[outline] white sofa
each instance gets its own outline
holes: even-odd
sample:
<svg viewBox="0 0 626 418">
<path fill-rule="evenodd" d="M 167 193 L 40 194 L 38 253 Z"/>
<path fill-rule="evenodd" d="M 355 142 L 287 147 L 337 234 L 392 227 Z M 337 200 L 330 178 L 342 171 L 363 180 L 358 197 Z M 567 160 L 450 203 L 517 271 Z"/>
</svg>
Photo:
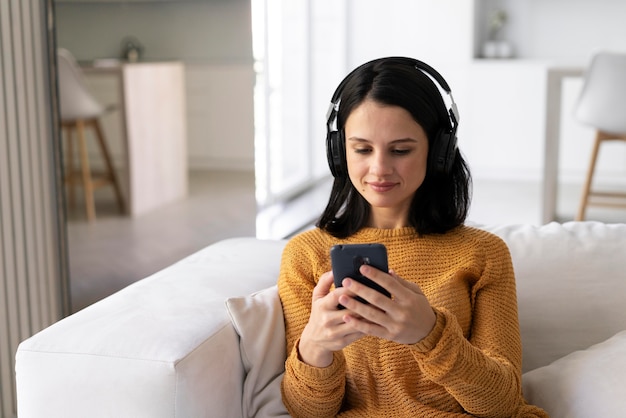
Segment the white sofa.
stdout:
<svg viewBox="0 0 626 418">
<path fill-rule="evenodd" d="M 265 241 L 252 238 L 237 238 L 219 242 L 53 325 L 21 343 L 16 354 L 18 414 L 20 418 L 43 417 L 202 417 L 285 416 L 278 388 L 285 355 L 282 315 L 275 287 L 283 241 Z M 483 227 L 501 236 L 510 247 L 516 272 L 524 359 L 524 391 L 528 400 L 545 408 L 554 417 L 613 417 L 626 415 L 626 335 L 626 267 L 626 225 L 590 222 L 562 224 L 553 223 L 540 227 L 524 225 Z"/>
</svg>

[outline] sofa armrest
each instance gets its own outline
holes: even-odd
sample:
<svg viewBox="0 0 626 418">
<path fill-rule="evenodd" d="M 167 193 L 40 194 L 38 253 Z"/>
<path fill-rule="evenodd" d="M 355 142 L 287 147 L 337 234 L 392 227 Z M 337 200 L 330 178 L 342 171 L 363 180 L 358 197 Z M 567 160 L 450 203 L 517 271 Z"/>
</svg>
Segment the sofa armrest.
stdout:
<svg viewBox="0 0 626 418">
<path fill-rule="evenodd" d="M 83 417 L 87 416 L 146 417 L 203 416 L 240 417 L 243 373 L 238 339 L 226 310 L 225 301 L 228 297 L 248 294 L 276 283 L 283 242 L 238 238 L 217 243 L 62 320 L 21 343 L 16 354 L 17 397 L 19 417 Z M 247 254 L 250 262 L 240 263 L 241 254 Z"/>
</svg>

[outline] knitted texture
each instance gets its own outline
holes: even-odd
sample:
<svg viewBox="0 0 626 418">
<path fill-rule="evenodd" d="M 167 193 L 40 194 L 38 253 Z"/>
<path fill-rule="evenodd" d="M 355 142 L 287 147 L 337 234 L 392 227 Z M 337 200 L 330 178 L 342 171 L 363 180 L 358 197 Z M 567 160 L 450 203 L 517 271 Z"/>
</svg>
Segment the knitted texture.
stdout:
<svg viewBox="0 0 626 418">
<path fill-rule="evenodd" d="M 462 226 L 442 235 L 418 236 L 412 227 L 388 230 L 365 228 L 349 238 L 340 240 L 318 229 L 309 230 L 291 239 L 284 249 L 278 286 L 285 317 L 287 348 L 286 372 L 282 385 L 283 401 L 293 417 L 453 417 L 470 416 L 493 417 L 548 417 L 545 412 L 534 406 L 527 405 L 521 394 L 521 346 L 518 321 L 515 281 L 511 259 L 507 246 L 499 237 L 478 229 Z M 390 267 L 403 279 L 419 284 L 437 315 L 436 325 L 428 336 L 415 345 L 404 345 L 369 336 L 361 338 L 334 355 L 333 363 L 325 368 L 312 367 L 298 360 L 297 342 L 309 318 L 313 289 L 322 274 L 330 269 L 329 249 L 334 244 L 382 242 L 387 248 Z"/>
</svg>

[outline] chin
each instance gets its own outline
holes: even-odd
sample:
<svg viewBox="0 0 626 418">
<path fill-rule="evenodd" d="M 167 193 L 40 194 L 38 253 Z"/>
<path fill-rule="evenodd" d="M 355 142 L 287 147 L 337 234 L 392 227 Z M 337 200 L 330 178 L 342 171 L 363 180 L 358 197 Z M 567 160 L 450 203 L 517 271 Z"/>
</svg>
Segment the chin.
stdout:
<svg viewBox="0 0 626 418">
<path fill-rule="evenodd" d="M 387 199 L 367 199 L 369 204 L 372 208 L 381 209 L 393 209 L 398 207 L 399 203 L 395 201 L 391 202 Z"/>
</svg>

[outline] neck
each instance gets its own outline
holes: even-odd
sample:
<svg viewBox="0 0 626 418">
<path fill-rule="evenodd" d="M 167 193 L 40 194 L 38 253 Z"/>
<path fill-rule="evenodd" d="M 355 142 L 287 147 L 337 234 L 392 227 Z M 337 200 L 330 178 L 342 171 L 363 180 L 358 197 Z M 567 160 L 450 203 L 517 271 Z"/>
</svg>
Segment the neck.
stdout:
<svg viewBox="0 0 626 418">
<path fill-rule="evenodd" d="M 368 226 L 381 229 L 396 229 L 409 226 L 408 217 L 408 213 L 404 211 L 400 213 L 392 209 L 381 208 L 372 209 Z"/>
</svg>

